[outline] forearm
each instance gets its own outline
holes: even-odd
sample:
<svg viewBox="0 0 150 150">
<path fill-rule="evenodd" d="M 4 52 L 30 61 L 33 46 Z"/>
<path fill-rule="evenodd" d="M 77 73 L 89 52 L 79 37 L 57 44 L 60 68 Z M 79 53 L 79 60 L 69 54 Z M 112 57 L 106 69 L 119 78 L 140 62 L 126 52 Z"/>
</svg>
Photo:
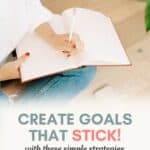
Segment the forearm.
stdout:
<svg viewBox="0 0 150 150">
<path fill-rule="evenodd" d="M 0 82 L 5 80 L 4 73 L 3 74 L 3 69 L 2 68 L 4 67 L 1 67 L 0 70 Z"/>
<path fill-rule="evenodd" d="M 0 82 L 3 81 L 7 80 L 7 75 L 5 71 L 4 72 L 4 67 L 1 67 L 0 70 Z"/>
<path fill-rule="evenodd" d="M 53 36 L 56 34 L 52 28 L 48 23 L 45 23 L 41 25 L 35 30 L 36 32 L 37 33 L 45 40 L 50 44 L 53 42 Z"/>
</svg>

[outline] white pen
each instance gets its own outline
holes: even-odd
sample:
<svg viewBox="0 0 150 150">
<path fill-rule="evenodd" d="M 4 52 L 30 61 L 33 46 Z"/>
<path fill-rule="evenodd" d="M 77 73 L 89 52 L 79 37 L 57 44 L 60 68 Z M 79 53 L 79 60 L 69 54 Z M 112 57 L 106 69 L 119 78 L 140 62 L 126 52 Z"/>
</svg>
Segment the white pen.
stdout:
<svg viewBox="0 0 150 150">
<path fill-rule="evenodd" d="M 74 30 L 76 19 L 76 8 L 73 8 L 73 15 L 72 24 L 70 29 L 69 38 L 69 42 L 71 42 Z"/>
</svg>

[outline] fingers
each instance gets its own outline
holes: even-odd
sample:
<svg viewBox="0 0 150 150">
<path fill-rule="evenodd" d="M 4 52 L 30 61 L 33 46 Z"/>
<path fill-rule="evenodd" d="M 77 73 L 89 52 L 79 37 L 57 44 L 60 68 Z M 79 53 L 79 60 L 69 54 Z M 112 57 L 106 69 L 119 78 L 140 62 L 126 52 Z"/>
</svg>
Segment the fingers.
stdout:
<svg viewBox="0 0 150 150">
<path fill-rule="evenodd" d="M 83 50 L 84 49 L 84 45 L 82 41 L 75 39 L 72 40 L 73 47 L 79 50 Z"/>
<path fill-rule="evenodd" d="M 73 40 L 69 41 L 69 34 L 64 34 L 60 36 L 61 38 L 58 49 L 59 50 L 66 56 L 68 57 L 72 55 L 74 55 L 80 52 L 84 49 L 84 45 L 80 39 L 80 38 L 77 34 L 73 34 L 72 39 Z"/>
<path fill-rule="evenodd" d="M 82 51 L 78 49 L 74 49 L 72 50 L 67 51 L 69 50 L 63 50 L 62 53 L 67 57 L 69 57 L 77 54 Z"/>
<path fill-rule="evenodd" d="M 20 57 L 15 61 L 16 66 L 19 67 L 29 58 L 30 54 L 28 51 L 27 53 L 26 53 Z"/>
<path fill-rule="evenodd" d="M 80 38 L 78 34 L 74 34 L 72 35 L 72 39 L 73 40 L 69 41 L 69 34 L 65 34 L 64 36 L 63 34 L 65 42 L 70 43 L 72 44 L 72 48 L 77 48 L 78 46 L 80 50 L 80 46 L 82 48 L 83 47 L 83 43 L 82 43 Z"/>
<path fill-rule="evenodd" d="M 79 51 L 75 48 L 77 47 L 73 47 L 75 46 L 71 43 L 68 43 L 66 44 L 65 45 L 62 49 L 63 50 L 61 50 L 63 54 L 67 57 L 69 57 L 74 54 L 75 54 L 75 52 Z"/>
<path fill-rule="evenodd" d="M 62 51 L 62 52 L 66 57 L 70 57 L 71 56 L 70 52 L 66 51 Z"/>
<path fill-rule="evenodd" d="M 82 50 L 83 50 L 84 46 L 84 45 L 80 38 L 77 34 L 74 34 L 72 38 L 72 41 L 75 45 L 76 43 L 76 48 Z"/>
</svg>

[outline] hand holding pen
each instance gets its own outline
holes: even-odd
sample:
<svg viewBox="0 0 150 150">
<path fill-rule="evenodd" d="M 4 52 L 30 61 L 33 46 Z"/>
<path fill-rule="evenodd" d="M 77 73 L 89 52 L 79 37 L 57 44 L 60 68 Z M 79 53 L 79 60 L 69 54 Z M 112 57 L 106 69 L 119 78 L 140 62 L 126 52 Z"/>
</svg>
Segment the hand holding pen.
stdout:
<svg viewBox="0 0 150 150">
<path fill-rule="evenodd" d="M 77 15 L 77 11 L 76 8 L 73 8 L 73 13 L 72 22 L 69 35 L 69 40 L 68 47 L 69 45 L 69 44 L 73 43 L 73 48 L 72 46 L 73 50 L 70 52 L 69 52 L 68 56 L 67 54 L 68 57 L 74 54 L 76 54 L 81 50 L 83 49 L 83 45 L 81 41 L 79 36 L 78 35 L 73 33 L 75 28 L 76 19 Z"/>
<path fill-rule="evenodd" d="M 78 53 L 82 50 L 83 50 L 83 46 L 84 48 L 82 41 L 81 41 L 79 36 L 77 34 L 73 33 L 74 31 L 76 19 L 76 8 L 74 8 L 73 11 L 72 23 L 71 25 L 69 34 L 54 34 L 52 40 L 51 39 L 51 44 L 58 50 L 62 52 L 66 57 L 69 57 L 74 55 Z"/>
</svg>

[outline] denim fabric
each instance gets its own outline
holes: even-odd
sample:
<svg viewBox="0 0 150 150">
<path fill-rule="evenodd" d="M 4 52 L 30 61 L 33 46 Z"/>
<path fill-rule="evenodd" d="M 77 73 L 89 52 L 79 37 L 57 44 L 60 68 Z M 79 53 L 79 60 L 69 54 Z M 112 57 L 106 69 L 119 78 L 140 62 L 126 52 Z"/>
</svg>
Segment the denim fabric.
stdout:
<svg viewBox="0 0 150 150">
<path fill-rule="evenodd" d="M 0 105 L 4 104 L 2 105 L 8 105 L 9 103 L 8 98 L 4 93 L 0 92 Z"/>
<path fill-rule="evenodd" d="M 33 81 L 29 84 L 23 92 L 20 97 L 19 103 L 27 103 L 31 101 L 34 102 L 44 102 L 42 103 L 49 102 L 54 102 L 52 101 L 64 103 L 67 102 L 72 99 L 76 96 L 84 89 L 87 87 L 94 77 L 96 72 L 96 68 L 94 67 L 82 67 L 82 68 L 70 71 L 65 72 L 57 75 L 48 77 L 41 79 Z"/>
</svg>

